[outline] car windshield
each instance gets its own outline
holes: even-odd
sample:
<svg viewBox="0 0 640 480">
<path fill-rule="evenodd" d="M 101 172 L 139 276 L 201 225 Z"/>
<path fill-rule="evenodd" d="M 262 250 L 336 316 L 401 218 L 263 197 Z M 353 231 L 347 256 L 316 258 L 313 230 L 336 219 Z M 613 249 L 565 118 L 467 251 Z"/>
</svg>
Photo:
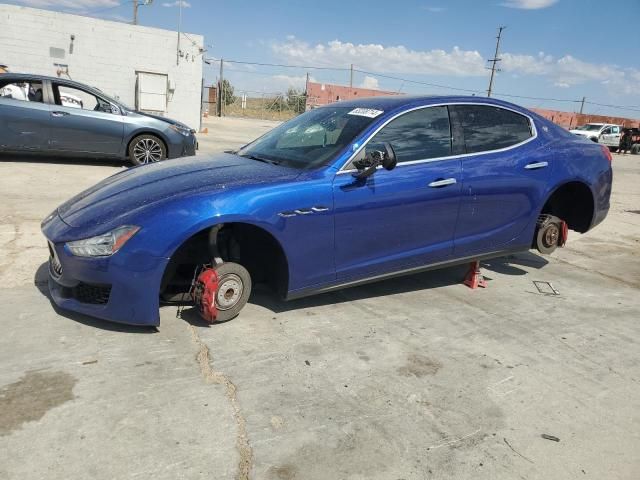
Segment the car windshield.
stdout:
<svg viewBox="0 0 640 480">
<path fill-rule="evenodd" d="M 602 127 L 602 125 L 594 124 L 588 124 L 579 128 L 580 130 L 591 131 L 599 131 Z"/>
<path fill-rule="evenodd" d="M 256 160 L 302 169 L 316 168 L 325 164 L 340 152 L 379 115 L 384 113 L 380 110 L 335 106 L 330 106 L 311 110 L 279 126 L 238 151 L 238 155 Z"/>
</svg>

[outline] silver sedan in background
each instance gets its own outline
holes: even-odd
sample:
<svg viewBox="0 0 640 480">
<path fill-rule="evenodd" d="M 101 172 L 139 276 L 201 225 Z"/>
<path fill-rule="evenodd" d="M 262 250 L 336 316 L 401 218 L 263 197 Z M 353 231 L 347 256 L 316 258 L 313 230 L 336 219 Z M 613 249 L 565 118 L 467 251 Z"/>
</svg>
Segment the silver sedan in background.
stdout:
<svg viewBox="0 0 640 480">
<path fill-rule="evenodd" d="M 41 154 L 98 158 L 112 158 L 125 159 L 136 165 L 159 161 L 163 159 L 194 155 L 197 148 L 196 131 L 181 123 L 164 117 L 133 111 L 99 90 L 77 82 L 60 78 L 34 75 L 5 73 L 0 76 L 0 152 Z"/>
</svg>

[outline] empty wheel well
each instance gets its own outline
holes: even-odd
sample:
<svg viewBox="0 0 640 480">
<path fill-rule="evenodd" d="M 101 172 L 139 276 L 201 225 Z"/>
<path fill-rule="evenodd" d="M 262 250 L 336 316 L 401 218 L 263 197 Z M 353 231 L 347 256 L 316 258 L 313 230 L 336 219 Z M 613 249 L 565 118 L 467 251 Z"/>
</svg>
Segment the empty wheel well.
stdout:
<svg viewBox="0 0 640 480">
<path fill-rule="evenodd" d="M 191 284 L 196 268 L 204 264 L 212 263 L 214 255 L 210 242 L 210 232 L 215 232 L 213 236 L 219 257 L 226 262 L 234 262 L 242 265 L 249 271 L 253 284 L 262 283 L 266 284 L 282 296 L 285 296 L 288 288 L 288 263 L 283 250 L 278 241 L 267 231 L 254 225 L 242 223 L 228 223 L 205 229 L 197 233 L 184 242 L 173 254 L 164 272 L 160 292 L 161 297 L 166 300 L 178 300 L 187 293 Z"/>
<path fill-rule="evenodd" d="M 549 198 L 540 213 L 553 215 L 567 222 L 569 228 L 575 231 L 582 233 L 586 232 L 591 225 L 594 212 L 594 203 L 593 196 L 588 186 L 581 182 L 576 181 L 565 184 L 559 187 Z"/>
<path fill-rule="evenodd" d="M 161 136 L 154 132 L 150 132 L 142 131 L 144 132 L 139 132 L 134 135 L 130 140 L 127 145 L 125 152 L 126 157 L 128 158 L 129 156 L 129 150 L 132 143 L 135 139 L 142 135 L 149 135 L 153 136 L 159 140 L 161 141 L 164 146 L 167 153 L 168 158 L 169 154 L 168 146 L 165 140 Z"/>
</svg>

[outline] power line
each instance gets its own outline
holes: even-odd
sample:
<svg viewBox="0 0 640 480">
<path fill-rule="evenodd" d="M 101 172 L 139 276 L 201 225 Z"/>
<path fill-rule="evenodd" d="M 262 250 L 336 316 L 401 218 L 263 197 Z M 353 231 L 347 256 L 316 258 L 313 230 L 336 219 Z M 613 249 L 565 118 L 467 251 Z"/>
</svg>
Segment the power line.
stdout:
<svg viewBox="0 0 640 480">
<path fill-rule="evenodd" d="M 354 69 L 354 71 L 360 73 L 373 76 L 405 82 L 406 83 L 410 83 L 427 86 L 446 89 L 455 91 L 459 91 L 471 93 L 483 93 L 483 90 L 477 90 L 461 88 L 449 86 L 414 80 L 382 74 L 366 71 L 364 70 Z"/>
<path fill-rule="evenodd" d="M 224 59 L 225 63 L 273 67 L 302 69 L 313 70 L 324 70 L 346 72 L 355 72 L 380 78 L 388 79 L 406 83 L 437 88 L 453 91 L 477 94 L 485 93 L 483 90 L 471 89 L 409 79 L 397 76 L 389 75 L 353 68 L 329 67 L 306 65 L 296 65 L 272 63 L 231 60 Z M 560 102 L 578 104 L 583 101 L 580 99 L 539 97 L 498 92 L 491 91 L 494 96 L 501 97 L 549 102 Z M 636 112 L 640 112 L 640 107 L 634 106 L 625 106 L 585 101 L 586 104 Z M 212 58 L 207 58 L 204 63 L 220 62 L 220 59 Z M 242 73 L 255 74 L 262 74 L 258 72 L 243 71 Z M 233 71 L 241 72 L 238 69 Z"/>
<path fill-rule="evenodd" d="M 493 95 L 497 96 L 513 98 L 517 98 L 533 100 L 546 101 L 563 102 L 576 103 L 580 103 L 582 100 L 566 99 L 549 98 L 543 97 L 536 97 L 519 95 L 502 93 L 497 92 Z"/>
<path fill-rule="evenodd" d="M 288 68 L 309 69 L 322 70 L 345 71 L 350 71 L 350 68 L 330 67 L 311 66 L 305 65 L 300 65 L 278 64 L 272 63 L 252 62 L 244 61 L 230 60 L 224 59 L 224 63 L 244 64 L 251 65 L 264 66 L 277 67 Z M 221 59 L 209 59 L 217 62 Z"/>
<path fill-rule="evenodd" d="M 100 13 L 111 10 L 119 8 L 127 4 L 129 4 L 133 2 L 133 0 L 127 0 L 129 1 L 122 2 L 117 4 L 113 6 L 102 8 L 99 9 L 86 11 L 86 14 L 93 14 Z"/>
<path fill-rule="evenodd" d="M 624 110 L 632 111 L 636 112 L 640 112 L 640 108 L 638 108 L 634 106 L 622 106 L 609 104 L 605 104 L 588 101 L 585 101 L 585 104 L 588 104 L 603 107 L 614 108 Z"/>
</svg>

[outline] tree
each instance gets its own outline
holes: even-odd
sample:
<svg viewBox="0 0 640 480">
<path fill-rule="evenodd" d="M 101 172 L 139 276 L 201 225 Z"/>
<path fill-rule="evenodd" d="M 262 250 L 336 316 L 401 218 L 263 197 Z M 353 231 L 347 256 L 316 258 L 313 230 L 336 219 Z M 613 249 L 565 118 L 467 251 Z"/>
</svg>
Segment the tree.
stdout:
<svg viewBox="0 0 640 480">
<path fill-rule="evenodd" d="M 288 91 L 287 89 L 286 100 L 287 108 L 299 114 L 304 112 L 306 107 L 306 94 L 298 89 L 291 87 L 289 87 Z"/>
<path fill-rule="evenodd" d="M 227 79 L 223 79 L 221 91 L 222 98 L 224 101 L 224 105 L 230 105 L 236 101 L 236 97 L 234 95 L 234 88 Z"/>
</svg>

